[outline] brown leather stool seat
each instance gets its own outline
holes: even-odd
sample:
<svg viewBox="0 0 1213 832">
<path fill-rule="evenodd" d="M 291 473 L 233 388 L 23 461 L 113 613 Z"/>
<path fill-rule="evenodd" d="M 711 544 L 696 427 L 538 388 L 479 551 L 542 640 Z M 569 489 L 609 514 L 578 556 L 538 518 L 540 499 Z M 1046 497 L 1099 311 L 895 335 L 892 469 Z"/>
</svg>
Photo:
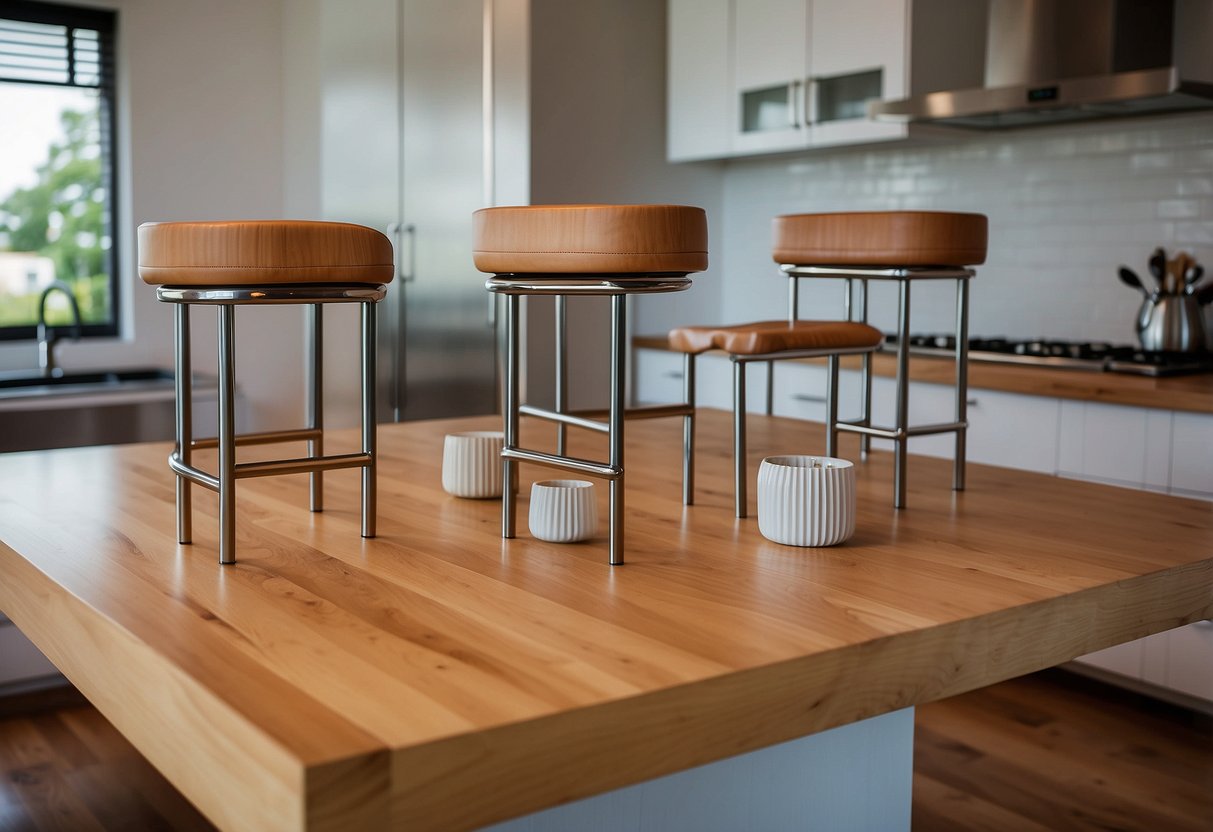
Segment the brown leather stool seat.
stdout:
<svg viewBox="0 0 1213 832">
<path fill-rule="evenodd" d="M 967 213 L 920 211 L 893 211 L 786 215 L 775 218 L 773 258 L 779 264 L 819 266 L 880 267 L 970 266 L 985 263 L 989 222 L 984 215 Z"/>
<path fill-rule="evenodd" d="M 292 473 L 310 473 L 310 509 L 323 510 L 323 471 L 344 468 L 362 469 L 362 537 L 375 537 L 376 483 L 375 383 L 376 323 L 374 304 L 383 298 L 395 271 L 392 246 L 387 237 L 373 229 L 345 223 L 302 221 L 238 221 L 145 223 L 138 228 L 138 272 L 146 283 L 158 286 L 157 299 L 175 304 L 176 444 L 168 463 L 176 478 L 177 541 L 192 542 L 192 485 L 201 485 L 219 493 L 219 561 L 225 564 L 235 563 L 235 483 L 239 478 Z M 236 305 L 305 304 L 308 309 L 306 428 L 237 436 L 234 415 L 235 309 Z M 322 308 L 327 303 L 358 303 L 361 307 L 361 355 L 362 453 L 325 456 L 323 431 Z M 195 439 L 193 435 L 190 306 L 205 305 L 217 307 L 219 413 L 217 438 Z M 236 460 L 237 445 L 306 441 L 306 457 L 239 464 Z M 212 474 L 193 465 L 192 451 L 201 448 L 218 449 L 218 471 Z"/>
<path fill-rule="evenodd" d="M 189 222 L 145 223 L 138 228 L 139 275 L 148 285 L 201 286 L 277 285 L 309 283 L 389 284 L 394 272 L 392 245 L 386 236 L 373 229 L 347 223 L 273 220 L 267 221 Z"/>
<path fill-rule="evenodd" d="M 474 263 L 479 271 L 498 274 L 596 274 L 625 275 L 684 274 L 702 271 L 707 267 L 706 215 L 702 208 L 674 205 L 540 205 L 481 209 L 474 214 Z"/>
<path fill-rule="evenodd" d="M 669 334 L 670 348 L 679 352 L 699 354 L 712 349 L 719 349 L 734 355 L 762 355 L 790 350 L 823 350 L 877 347 L 885 340 L 881 331 L 867 324 L 847 321 L 800 321 L 777 320 L 718 327 L 702 326 L 690 326 L 674 329 Z"/>
<path fill-rule="evenodd" d="M 502 537 L 515 537 L 518 462 L 530 462 L 608 480 L 609 529 L 608 544 L 610 565 L 624 563 L 624 418 L 682 417 L 684 421 L 684 503 L 693 501 L 693 405 L 685 402 L 660 407 L 626 408 L 627 295 L 679 291 L 690 288 L 689 274 L 707 269 L 707 224 L 704 209 L 677 205 L 582 205 L 493 206 L 474 213 L 473 260 L 479 270 L 493 275 L 485 284 L 489 291 L 506 295 L 506 373 L 503 409 L 504 417 Z M 566 300 L 569 295 L 608 296 L 611 302 L 610 395 L 606 422 L 567 412 L 567 338 Z M 555 298 L 555 402 L 552 410 L 521 403 L 519 396 L 519 362 L 520 296 L 549 294 Z M 599 462 L 568 456 L 565 435 L 570 426 L 607 433 L 609 461 Z M 520 414 L 557 423 L 555 454 L 521 447 L 519 435 Z"/>
</svg>

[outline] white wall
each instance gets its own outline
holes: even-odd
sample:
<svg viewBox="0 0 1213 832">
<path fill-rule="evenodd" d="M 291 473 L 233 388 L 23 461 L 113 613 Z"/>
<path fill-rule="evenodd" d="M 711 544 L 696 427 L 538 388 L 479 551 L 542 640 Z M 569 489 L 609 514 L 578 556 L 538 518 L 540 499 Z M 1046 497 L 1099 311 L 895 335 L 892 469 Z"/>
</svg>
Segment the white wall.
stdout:
<svg viewBox="0 0 1213 832">
<path fill-rule="evenodd" d="M 172 366 L 172 307 L 155 301 L 154 290 L 137 279 L 134 229 L 142 221 L 273 218 L 283 216 L 283 0 L 112 0 L 89 3 L 119 12 L 119 235 L 122 329 L 121 338 L 60 343 L 57 356 L 65 369 L 143 365 Z M 237 310 L 238 382 L 250 404 L 251 429 L 291 425 L 301 414 L 298 310 Z M 214 372 L 214 315 L 195 309 L 195 366 L 202 372 Z M 0 346 L 0 368 L 36 367 L 34 343 Z"/>
<path fill-rule="evenodd" d="M 719 257 L 721 179 L 719 165 L 671 165 L 665 161 L 665 3 L 659 0 L 532 0 L 531 113 L 531 199 L 533 203 L 679 203 L 705 207 L 709 216 L 710 270 L 695 277 L 692 289 L 680 294 L 636 298 L 631 324 L 634 333 L 650 332 L 672 317 L 690 323 L 719 315 L 721 292 Z M 605 299 L 575 299 L 570 302 L 571 364 L 571 407 L 606 405 L 609 305 Z M 537 357 L 549 352 L 550 315 L 545 309 L 528 317 L 529 370 L 539 373 L 527 381 L 532 401 L 543 401 L 548 369 Z"/>
<path fill-rule="evenodd" d="M 1209 268 L 1213 266 L 1213 113 L 1090 123 L 984 134 L 923 146 L 889 146 L 730 162 L 724 170 L 724 232 L 712 251 L 723 264 L 723 298 L 715 320 L 729 322 L 782 316 L 786 310 L 785 281 L 770 259 L 771 217 L 783 213 L 844 210 L 923 209 L 978 211 L 990 216 L 990 255 L 972 285 L 971 333 L 978 335 L 1038 336 L 1129 343 L 1136 340 L 1132 325 L 1141 295 L 1117 281 L 1117 266 L 1127 264 L 1148 281 L 1146 261 L 1155 246 L 1189 251 Z M 914 289 L 913 328 L 917 331 L 951 331 L 952 290 L 918 284 Z M 880 286 L 873 321 L 887 331 L 895 327 L 895 300 L 890 287 Z M 813 292 L 820 312 L 836 312 L 842 289 L 829 286 Z"/>
</svg>

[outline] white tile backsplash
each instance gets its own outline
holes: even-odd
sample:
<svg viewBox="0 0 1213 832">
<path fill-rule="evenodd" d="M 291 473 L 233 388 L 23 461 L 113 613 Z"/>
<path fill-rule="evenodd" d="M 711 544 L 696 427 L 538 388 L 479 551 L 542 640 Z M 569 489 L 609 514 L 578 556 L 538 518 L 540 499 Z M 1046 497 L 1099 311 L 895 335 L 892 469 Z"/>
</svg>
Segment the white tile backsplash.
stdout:
<svg viewBox="0 0 1213 832">
<path fill-rule="evenodd" d="M 971 330 L 974 334 L 1093 339 L 1127 343 L 1134 340 L 1132 324 L 1141 296 L 1117 281 L 1116 268 L 1125 263 L 1148 280 L 1146 262 L 1153 247 L 1162 245 L 1170 255 L 1183 248 L 1213 268 L 1213 114 L 1195 114 L 981 134 L 923 144 L 872 147 L 728 162 L 723 168 L 723 234 L 712 242 L 712 258 L 723 265 L 720 323 L 782 316 L 786 309 L 785 282 L 770 259 L 771 217 L 783 213 L 846 210 L 938 209 L 983 212 L 990 217 L 990 255 L 973 283 Z M 912 302 L 914 330 L 950 330 L 953 312 L 950 290 L 916 285 Z M 808 288 L 807 314 L 835 314 L 841 294 L 840 287 Z M 884 329 L 893 329 L 895 296 L 876 291 L 872 320 Z"/>
</svg>

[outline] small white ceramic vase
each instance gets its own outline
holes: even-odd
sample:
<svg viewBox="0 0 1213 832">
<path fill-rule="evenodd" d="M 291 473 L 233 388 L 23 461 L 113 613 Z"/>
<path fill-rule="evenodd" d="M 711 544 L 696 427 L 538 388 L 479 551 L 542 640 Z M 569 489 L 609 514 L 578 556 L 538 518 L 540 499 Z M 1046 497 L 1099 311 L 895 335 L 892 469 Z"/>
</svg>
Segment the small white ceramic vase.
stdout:
<svg viewBox="0 0 1213 832">
<path fill-rule="evenodd" d="M 455 496 L 465 498 L 492 498 L 501 496 L 503 489 L 501 453 L 504 442 L 503 432 L 485 431 L 469 431 L 445 435 L 442 468 L 442 485 L 445 491 Z"/>
<path fill-rule="evenodd" d="M 855 485 L 853 463 L 844 459 L 797 455 L 770 457 L 762 461 L 758 476 L 758 522 L 760 532 L 767 538 L 780 544 L 811 547 L 831 546 L 844 542 L 853 534 L 855 526 Z"/>
<path fill-rule="evenodd" d="M 536 482 L 532 485 L 529 512 L 529 528 L 533 537 L 550 542 L 567 543 L 588 540 L 596 534 L 598 522 L 597 505 L 593 483 L 579 480 L 548 480 Z"/>
</svg>

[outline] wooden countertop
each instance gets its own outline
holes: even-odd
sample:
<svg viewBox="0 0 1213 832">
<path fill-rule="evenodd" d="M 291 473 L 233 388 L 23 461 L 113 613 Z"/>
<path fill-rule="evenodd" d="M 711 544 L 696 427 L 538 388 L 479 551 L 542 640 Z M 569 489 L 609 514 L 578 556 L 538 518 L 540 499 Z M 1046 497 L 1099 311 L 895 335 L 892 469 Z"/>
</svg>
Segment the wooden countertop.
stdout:
<svg viewBox="0 0 1213 832">
<path fill-rule="evenodd" d="M 971 360 L 969 367 L 970 387 L 1050 397 L 1213 414 L 1213 372 L 1160 378 L 1121 373 L 1094 372 Z M 910 364 L 912 380 L 950 385 L 954 382 L 954 363 L 952 359 L 934 356 L 912 355 Z M 874 374 L 893 378 L 896 374 L 894 353 L 882 352 L 875 355 Z M 670 351 L 666 336 L 636 336 L 632 342 L 635 348 Z M 856 357 L 844 357 L 842 367 L 858 370 L 861 360 Z M 824 364 L 825 359 L 800 359 Z M 719 351 L 711 351 L 718 355 L 725 355 Z"/>
<path fill-rule="evenodd" d="M 729 416 L 705 409 L 700 422 L 698 504 L 685 510 L 679 499 L 681 423 L 675 419 L 628 423 L 628 564 L 607 567 L 604 536 L 583 545 L 551 545 L 527 538 L 524 500 L 517 540 L 499 539 L 499 502 L 456 500 L 440 490 L 441 438 L 449 430 L 496 426 L 496 417 L 382 426 L 379 539 L 358 538 L 357 472 L 330 472 L 325 513 L 308 513 L 305 476 L 244 480 L 239 487 L 238 565 L 216 564 L 216 500 L 205 490 L 195 496 L 195 545 L 176 546 L 166 443 L 0 456 L 0 607 L 141 751 L 218 825 L 242 829 L 469 828 L 992 683 L 1213 614 L 1213 508 L 1201 502 L 972 464 L 968 492 L 952 494 L 947 461 L 911 457 L 907 510 L 891 509 L 891 458 L 879 452 L 857 470 L 857 535 L 845 546 L 817 551 L 784 547 L 762 539 L 753 518 L 736 522 L 731 511 Z M 797 420 L 750 418 L 754 466 L 763 453 L 821 449 L 820 426 Z M 574 453 L 600 454 L 603 438 L 573 432 Z M 353 445 L 353 435 L 336 431 L 327 440 L 331 452 Z M 546 442 L 551 428 L 527 422 L 523 431 Z"/>
</svg>

